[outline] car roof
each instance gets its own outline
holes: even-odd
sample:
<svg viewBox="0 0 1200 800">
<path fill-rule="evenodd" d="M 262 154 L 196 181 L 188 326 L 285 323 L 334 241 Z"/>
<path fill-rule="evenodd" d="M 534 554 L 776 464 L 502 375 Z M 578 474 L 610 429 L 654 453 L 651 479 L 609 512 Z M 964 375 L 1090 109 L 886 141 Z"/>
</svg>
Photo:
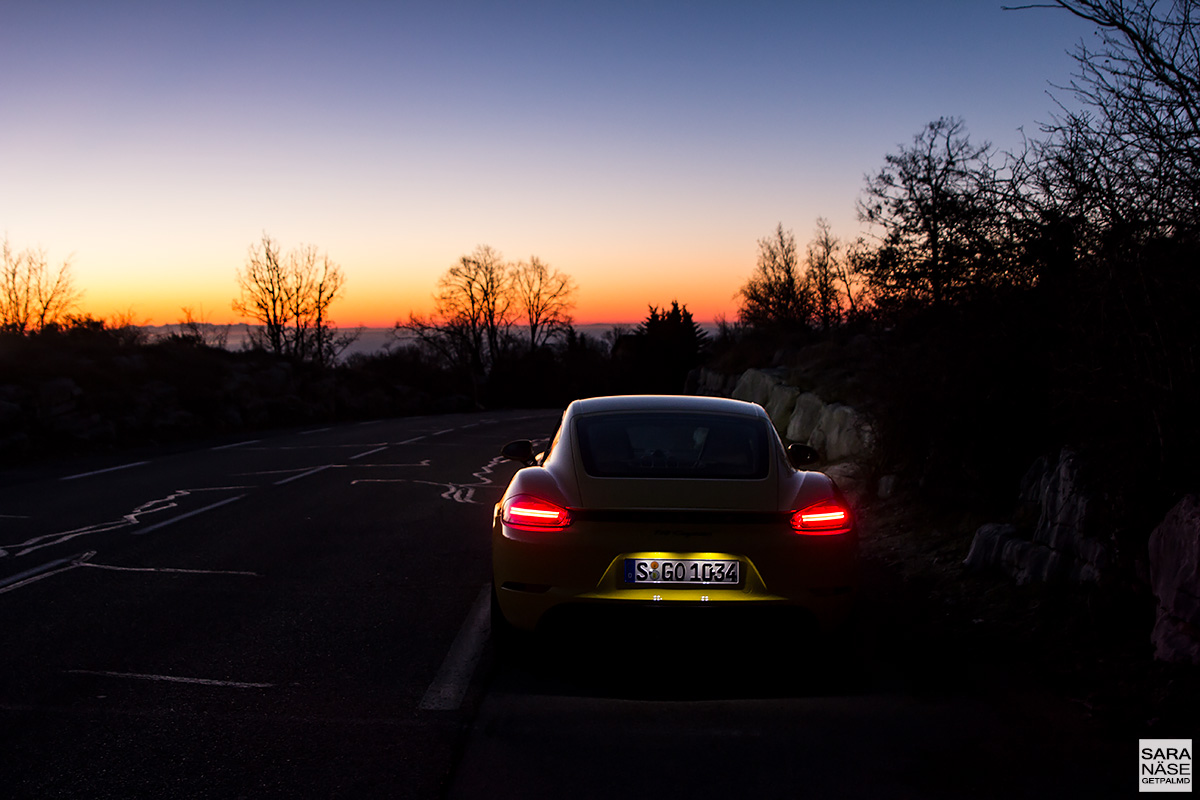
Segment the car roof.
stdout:
<svg viewBox="0 0 1200 800">
<path fill-rule="evenodd" d="M 582 399 L 572 402 L 568 410 L 573 414 L 582 414 L 635 411 L 672 412 L 701 412 L 731 414 L 749 417 L 762 418 L 766 416 L 764 409 L 757 404 L 720 397 L 676 395 L 622 395 Z"/>
</svg>

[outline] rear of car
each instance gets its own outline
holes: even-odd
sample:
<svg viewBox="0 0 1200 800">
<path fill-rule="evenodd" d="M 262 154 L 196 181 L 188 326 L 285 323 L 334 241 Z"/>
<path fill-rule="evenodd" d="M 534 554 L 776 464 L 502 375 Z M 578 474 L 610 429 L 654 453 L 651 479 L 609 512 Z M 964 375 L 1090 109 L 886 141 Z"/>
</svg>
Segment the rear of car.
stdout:
<svg viewBox="0 0 1200 800">
<path fill-rule="evenodd" d="M 849 510 L 830 479 L 821 473 L 798 471 L 789 464 L 777 434 L 760 406 L 728 400 L 680 397 L 620 397 L 577 401 L 568 408 L 551 448 L 541 464 L 518 471 L 496 510 L 493 529 L 493 566 L 497 608 L 510 625 L 532 630 L 548 616 L 581 607 L 759 608 L 777 606 L 804 610 L 823 627 L 835 626 L 848 612 L 856 584 L 856 535 Z"/>
</svg>

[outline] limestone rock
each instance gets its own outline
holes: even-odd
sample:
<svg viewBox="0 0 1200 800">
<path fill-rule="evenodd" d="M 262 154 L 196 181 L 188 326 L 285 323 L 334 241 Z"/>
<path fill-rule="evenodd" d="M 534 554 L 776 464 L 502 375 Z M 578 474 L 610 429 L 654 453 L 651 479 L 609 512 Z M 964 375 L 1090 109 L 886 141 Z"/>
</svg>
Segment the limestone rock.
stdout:
<svg viewBox="0 0 1200 800">
<path fill-rule="evenodd" d="M 798 397 L 802 394 L 797 387 L 782 385 L 776 385 L 771 388 L 765 408 L 773 424 L 777 431 L 784 431 L 788 428 Z"/>
<path fill-rule="evenodd" d="M 1014 525 L 985 524 L 976 531 L 965 565 L 977 569 L 999 567 L 1013 577 L 1018 584 L 1063 580 L 1073 583 L 1098 582 L 1111 564 L 1111 536 L 1101 523 L 1107 516 L 1101 507 L 1101 500 L 1093 495 L 1083 479 L 1077 456 L 1065 448 L 1054 462 L 1047 458 L 1038 459 L 1022 479 L 1021 500 L 1039 509 L 1038 521 L 1031 535 L 1022 536 Z"/>
<path fill-rule="evenodd" d="M 689 393 L 704 396 L 731 397 L 740 376 L 734 375 L 729 375 L 706 368 L 699 368 L 689 375 L 689 381 L 694 381 L 694 385 L 690 389 Z"/>
<path fill-rule="evenodd" d="M 810 436 L 808 443 L 822 453 L 828 461 L 839 461 L 849 459 L 859 459 L 868 454 L 873 442 L 873 436 L 867 423 L 860 413 L 851 407 L 839 404 L 831 404 L 824 407 Z"/>
<path fill-rule="evenodd" d="M 1159 603 L 1157 620 L 1152 636 L 1156 659 L 1200 665 L 1200 494 L 1190 494 L 1182 499 L 1166 516 L 1150 536 L 1149 545 L 1151 587 Z"/>
<path fill-rule="evenodd" d="M 771 390 L 781 382 L 778 376 L 764 370 L 749 369 L 740 376 L 732 394 L 734 399 L 756 403 L 765 407 L 769 400 Z"/>
<path fill-rule="evenodd" d="M 963 563 L 969 568 L 976 569 L 985 569 L 1001 563 L 1004 547 L 1010 541 L 1018 538 L 1017 526 L 1006 523 L 988 523 L 981 526 L 975 533 L 967 556 Z"/>
<path fill-rule="evenodd" d="M 824 401 L 816 394 L 810 392 L 802 394 L 796 398 L 794 409 L 787 426 L 781 430 L 787 440 L 794 442 L 808 443 L 816 426 L 825 405 Z"/>
<path fill-rule="evenodd" d="M 864 498 L 867 488 L 863 469 L 857 464 L 853 462 L 843 462 L 826 467 L 822 470 L 850 500 L 852 506 L 858 506 Z"/>
<path fill-rule="evenodd" d="M 895 495 L 898 478 L 895 474 L 889 474 L 883 476 L 879 479 L 876 493 L 877 497 L 884 500 L 889 499 Z"/>
<path fill-rule="evenodd" d="M 1110 564 L 1110 541 L 1099 522 L 1106 517 L 1082 476 L 1078 457 L 1070 449 L 1064 449 L 1053 466 L 1045 459 L 1039 460 L 1022 481 L 1022 500 L 1039 506 L 1041 510 L 1033 536 L 1034 541 L 1070 557 L 1092 568 L 1083 572 L 1103 572 Z"/>
</svg>

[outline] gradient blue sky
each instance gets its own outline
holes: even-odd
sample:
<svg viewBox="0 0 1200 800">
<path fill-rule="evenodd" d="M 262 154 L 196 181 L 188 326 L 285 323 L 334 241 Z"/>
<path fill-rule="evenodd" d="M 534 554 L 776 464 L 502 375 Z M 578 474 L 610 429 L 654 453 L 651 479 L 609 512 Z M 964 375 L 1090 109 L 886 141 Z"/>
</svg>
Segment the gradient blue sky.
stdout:
<svg viewBox="0 0 1200 800">
<path fill-rule="evenodd" d="M 235 272 L 265 230 L 286 247 L 314 243 L 342 265 L 348 279 L 345 298 L 333 309 L 339 325 L 383 325 L 429 307 L 437 278 L 460 256 L 485 243 L 514 260 L 535 255 L 574 276 L 581 290 L 576 315 L 581 322 L 637 321 L 650 303 L 684 302 L 703 320 L 736 311 L 735 293 L 754 267 L 757 240 L 781 222 L 806 243 L 820 215 L 846 240 L 861 233 L 854 209 L 865 177 L 932 118 L 963 116 L 973 140 L 1011 149 L 1056 111 L 1049 85 L 1069 82 L 1073 44 L 1094 34 L 1089 26 L 1058 10 L 1002 11 L 1000 3 L 976 0 L 888 2 L 345 2 L 7 2 L 0 9 L 0 228 L 15 249 L 42 247 L 55 262 L 70 257 L 87 309 L 100 316 L 131 310 L 144 322 L 171 323 L 187 305 L 218 322 L 234 321 Z"/>
</svg>

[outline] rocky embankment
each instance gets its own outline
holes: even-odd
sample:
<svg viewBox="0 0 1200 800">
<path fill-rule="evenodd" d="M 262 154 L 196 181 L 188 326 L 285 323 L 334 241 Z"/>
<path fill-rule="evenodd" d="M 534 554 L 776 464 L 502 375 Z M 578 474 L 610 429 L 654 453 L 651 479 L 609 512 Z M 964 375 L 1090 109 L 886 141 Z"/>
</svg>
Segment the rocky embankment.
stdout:
<svg viewBox="0 0 1200 800">
<path fill-rule="evenodd" d="M 1148 553 L 1122 553 L 1112 522 L 1118 516 L 1112 499 L 1087 478 L 1094 468 L 1069 448 L 1033 462 L 1022 479 L 1012 520 L 982 524 L 975 532 L 962 566 L 971 571 L 1004 574 L 1016 585 L 1104 586 L 1121 582 L 1131 563 L 1147 582 L 1158 604 L 1157 620 L 1150 634 L 1157 660 L 1200 666 L 1200 492 L 1186 496 L 1172 509 L 1150 535 L 1127 537 L 1133 541 L 1149 541 Z M 876 428 L 866 412 L 800 388 L 806 377 L 786 368 L 749 370 L 733 376 L 701 369 L 693 377 L 692 393 L 737 398 L 764 406 L 784 442 L 801 442 L 816 448 L 825 460 L 818 467 L 832 477 L 856 505 L 886 499 L 893 494 L 897 481 L 877 459 Z"/>
<path fill-rule="evenodd" d="M 839 487 L 856 503 L 890 492 L 894 479 L 887 477 L 878 480 L 873 474 L 872 465 L 875 437 L 873 426 L 865 413 L 848 405 L 827 401 L 814 392 L 803 390 L 790 382 L 792 370 L 781 369 L 751 369 L 733 377 L 705 369 L 697 372 L 694 394 L 729 397 L 761 405 L 767 412 L 780 435 L 786 443 L 803 443 L 814 447 L 822 457 L 821 470 L 835 479 Z"/>
</svg>

